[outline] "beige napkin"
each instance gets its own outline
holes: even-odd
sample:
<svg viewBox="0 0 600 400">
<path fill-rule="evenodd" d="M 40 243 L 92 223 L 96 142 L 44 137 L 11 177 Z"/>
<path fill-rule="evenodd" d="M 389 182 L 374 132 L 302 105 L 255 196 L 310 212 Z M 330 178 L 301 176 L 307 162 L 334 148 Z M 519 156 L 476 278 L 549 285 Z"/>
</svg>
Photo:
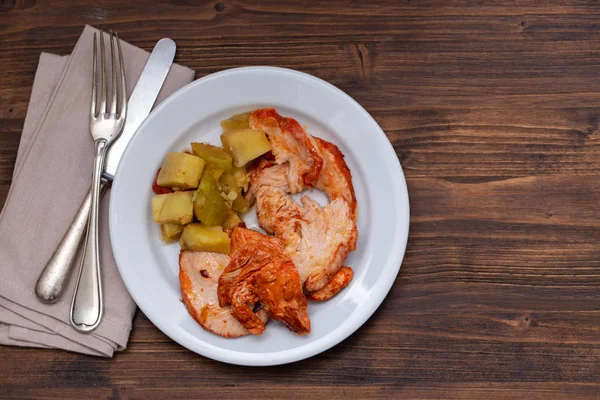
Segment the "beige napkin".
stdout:
<svg viewBox="0 0 600 400">
<path fill-rule="evenodd" d="M 38 276 L 66 231 L 89 188 L 92 168 L 93 143 L 89 130 L 89 119 L 93 33 L 97 30 L 86 26 L 71 55 L 63 57 L 42 53 L 36 74 L 13 175 L 12 185 L 0 217 L 0 344 L 46 348 L 57 348 L 88 354 L 111 357 L 115 351 L 126 347 L 136 306 L 126 290 L 118 272 L 111 252 L 108 231 L 108 203 L 110 192 L 105 196 L 101 206 L 100 232 L 104 299 L 104 317 L 99 327 L 92 334 L 81 334 L 74 330 L 69 323 L 70 304 L 75 284 L 75 273 L 60 300 L 52 305 L 43 304 L 36 299 L 34 289 Z M 148 58 L 150 53 L 121 41 L 127 75 L 128 93 L 131 93 Z M 156 105 L 176 90 L 193 80 L 194 72 L 187 68 L 174 64 L 157 99 Z"/>
</svg>

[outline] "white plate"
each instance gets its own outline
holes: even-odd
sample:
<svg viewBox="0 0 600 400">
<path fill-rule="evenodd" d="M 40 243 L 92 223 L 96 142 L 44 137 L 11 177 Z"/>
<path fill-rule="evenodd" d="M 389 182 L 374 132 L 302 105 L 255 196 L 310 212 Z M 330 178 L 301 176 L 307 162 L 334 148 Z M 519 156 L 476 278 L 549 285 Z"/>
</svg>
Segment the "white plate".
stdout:
<svg viewBox="0 0 600 400">
<path fill-rule="evenodd" d="M 406 184 L 397 156 L 384 133 L 375 121 L 357 102 L 331 84 L 310 75 L 287 69 L 268 67 L 248 67 L 228 70 L 207 76 L 184 87 L 162 103 L 142 124 L 128 146 L 120 163 L 112 189 L 110 205 L 110 235 L 115 258 L 122 278 L 134 300 L 145 314 L 158 328 L 175 341 L 193 351 L 216 360 L 241 365 L 277 365 L 296 361 L 315 355 L 332 347 L 356 331 L 374 312 L 388 293 L 399 271 L 406 245 L 409 223 L 409 206 Z M 160 239 L 158 226 L 152 221 L 150 205 L 151 185 L 167 151 L 181 151 L 193 141 L 207 141 L 219 145 L 220 121 L 234 114 L 262 107 L 275 107 L 280 114 L 295 118 L 312 134 L 333 142 L 342 150 L 352 173 L 359 209 L 357 250 L 349 255 L 345 264 L 353 268 L 355 275 L 350 285 L 334 298 L 322 303 L 310 302 L 308 309 L 313 332 L 305 336 L 294 334 L 277 321 L 270 321 L 263 335 L 231 339 L 221 338 L 202 329 L 190 316 L 181 302 L 178 274 L 179 244 L 164 245 Z M 250 210 L 251 218 L 244 218 L 250 226 L 255 226 L 255 210 Z"/>
</svg>

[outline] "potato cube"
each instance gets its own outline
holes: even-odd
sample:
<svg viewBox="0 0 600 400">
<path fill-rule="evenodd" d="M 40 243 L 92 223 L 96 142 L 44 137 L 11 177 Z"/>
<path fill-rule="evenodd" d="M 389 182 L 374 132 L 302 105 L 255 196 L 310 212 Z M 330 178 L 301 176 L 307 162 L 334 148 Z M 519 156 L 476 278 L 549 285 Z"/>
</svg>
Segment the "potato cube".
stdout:
<svg viewBox="0 0 600 400">
<path fill-rule="evenodd" d="M 221 126 L 224 132 L 231 130 L 244 129 L 249 128 L 249 119 L 251 112 L 235 115 L 228 119 L 221 121 Z"/>
<path fill-rule="evenodd" d="M 249 128 L 247 129 L 242 129 L 226 131 L 221 135 L 221 139 L 225 148 L 232 154 L 234 161 L 235 167 L 241 167 L 249 162 L 271 150 L 271 146 L 267 138 L 264 133 Z"/>
<path fill-rule="evenodd" d="M 181 248 L 185 250 L 190 250 L 214 252 L 229 254 L 230 248 L 230 239 L 227 233 L 223 231 L 221 227 L 208 227 L 198 223 L 194 223 L 185 226 L 180 239 Z"/>
<path fill-rule="evenodd" d="M 192 221 L 193 217 L 193 204 L 192 199 L 193 195 L 193 191 L 181 191 L 157 196 L 154 197 L 165 196 L 165 200 L 159 212 L 156 222 L 163 223 L 171 223 L 186 224 Z"/>
<path fill-rule="evenodd" d="M 231 155 L 226 151 L 223 148 L 204 143 L 191 143 L 192 149 L 195 155 L 203 159 L 207 163 L 214 163 L 220 168 L 225 171 L 229 171 L 233 168 Z"/>
<path fill-rule="evenodd" d="M 228 217 L 223 224 L 223 228 L 227 230 L 231 230 L 239 225 L 243 222 L 239 216 L 235 211 L 231 211 Z"/>
<path fill-rule="evenodd" d="M 168 243 L 178 240 L 183 230 L 183 225 L 177 224 L 168 223 L 160 225 L 161 235 L 162 240 L 166 243 Z"/>
<path fill-rule="evenodd" d="M 205 161 L 199 157 L 185 153 L 180 153 L 172 152 L 167 154 L 157 178 L 157 185 L 164 187 L 176 187 L 182 189 L 189 189 L 196 188 L 203 172 Z"/>
<path fill-rule="evenodd" d="M 160 211 L 161 210 L 168 195 L 169 194 L 160 194 L 162 195 L 157 195 L 153 196 L 151 201 L 152 207 L 153 221 L 158 222 Z"/>
</svg>

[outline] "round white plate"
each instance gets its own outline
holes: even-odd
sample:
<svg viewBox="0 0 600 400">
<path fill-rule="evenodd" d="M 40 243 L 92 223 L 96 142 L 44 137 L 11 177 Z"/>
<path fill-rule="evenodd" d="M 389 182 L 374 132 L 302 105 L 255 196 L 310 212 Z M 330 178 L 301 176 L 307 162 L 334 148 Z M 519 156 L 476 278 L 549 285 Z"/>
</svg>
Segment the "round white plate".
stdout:
<svg viewBox="0 0 600 400">
<path fill-rule="evenodd" d="M 157 327 L 175 341 L 193 351 L 216 360 L 241 365 L 277 365 L 296 361 L 315 355 L 332 347 L 356 331 L 374 312 L 388 293 L 399 271 L 405 250 L 409 225 L 409 205 L 406 185 L 399 161 L 385 134 L 372 117 L 353 99 L 331 84 L 310 75 L 291 70 L 271 67 L 246 67 L 219 72 L 200 79 L 179 90 L 158 106 L 142 124 L 129 144 L 119 165 L 112 188 L 110 206 L 110 235 L 115 258 L 124 283 L 138 306 Z M 229 339 L 219 337 L 204 330 L 193 320 L 182 303 L 178 277 L 179 243 L 167 245 L 161 243 L 158 226 L 152 221 L 150 202 L 152 195 L 151 185 L 166 153 L 188 148 L 193 140 L 220 144 L 220 121 L 234 114 L 263 107 L 275 107 L 281 115 L 295 118 L 312 134 L 332 142 L 341 149 L 352 173 L 359 210 L 358 226 L 359 238 L 356 251 L 350 254 L 345 263 L 354 270 L 354 277 L 349 286 L 332 299 L 324 302 L 308 302 L 312 332 L 304 337 L 293 333 L 276 321 L 270 321 L 263 335 Z M 250 227 L 257 226 L 254 208 L 244 218 Z M 326 198 L 318 193 L 315 198 L 321 202 Z"/>
</svg>

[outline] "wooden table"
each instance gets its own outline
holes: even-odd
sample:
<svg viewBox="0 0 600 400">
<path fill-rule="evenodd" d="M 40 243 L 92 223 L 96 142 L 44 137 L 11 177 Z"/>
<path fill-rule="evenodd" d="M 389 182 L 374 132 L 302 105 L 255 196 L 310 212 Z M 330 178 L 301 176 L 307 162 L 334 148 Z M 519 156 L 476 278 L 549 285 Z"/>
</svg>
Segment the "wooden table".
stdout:
<svg viewBox="0 0 600 400">
<path fill-rule="evenodd" d="M 405 260 L 391 292 L 373 317 L 350 338 L 323 354 L 292 365 L 257 369 L 227 365 L 205 359 L 170 341 L 138 311 L 128 349 L 109 360 L 57 351 L 0 347 L 0 397 L 209 398 L 438 398 L 499 399 L 598 398 L 600 394 L 600 33 L 600 2 L 577 0 L 548 2 L 422 1 L 335 2 L 315 1 L 237 1 L 219 3 L 195 0 L 147 2 L 1 0 L 0 11 L 0 206 L 8 191 L 39 52 L 69 53 L 86 23 L 118 31 L 125 40 L 149 51 L 158 38 L 169 36 L 178 43 L 177 62 L 195 69 L 198 78 L 233 66 L 274 65 L 297 69 L 323 78 L 350 94 L 372 114 L 390 138 L 405 170 L 411 201 L 411 229 Z"/>
</svg>

